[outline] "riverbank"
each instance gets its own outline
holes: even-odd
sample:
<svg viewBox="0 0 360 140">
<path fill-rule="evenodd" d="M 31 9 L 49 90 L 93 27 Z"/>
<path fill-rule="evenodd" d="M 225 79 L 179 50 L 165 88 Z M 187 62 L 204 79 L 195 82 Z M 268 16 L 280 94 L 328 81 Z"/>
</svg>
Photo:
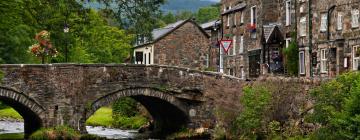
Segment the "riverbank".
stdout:
<svg viewBox="0 0 360 140">
<path fill-rule="evenodd" d="M 22 133 L 7 133 L 5 134 L 0 134 L 0 140 L 20 140 L 24 139 L 24 134 Z"/>
<path fill-rule="evenodd" d="M 112 128 L 129 129 L 138 129 L 144 125 L 148 122 L 148 119 L 142 116 L 138 115 L 133 117 L 117 116 L 115 121 L 112 115 L 112 109 L 109 107 L 103 107 L 99 109 L 86 121 L 86 125 L 91 126 L 100 126 Z"/>
<path fill-rule="evenodd" d="M 8 107 L 10 108 L 1 109 L 0 112 L 0 120 L 13 121 L 19 122 L 23 122 L 23 118 L 22 117 L 17 111 L 12 108 Z"/>
</svg>

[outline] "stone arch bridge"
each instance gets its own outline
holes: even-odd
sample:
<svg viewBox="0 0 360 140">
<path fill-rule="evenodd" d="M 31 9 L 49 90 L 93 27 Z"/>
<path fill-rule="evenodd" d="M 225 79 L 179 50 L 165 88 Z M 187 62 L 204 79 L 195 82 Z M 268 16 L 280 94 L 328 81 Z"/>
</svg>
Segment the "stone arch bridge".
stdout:
<svg viewBox="0 0 360 140">
<path fill-rule="evenodd" d="M 105 106 L 122 97 L 132 97 L 143 105 L 149 112 L 154 120 L 154 130 L 163 133 L 169 133 L 184 126 L 191 128 L 214 128 L 217 120 L 214 109 L 218 106 L 227 107 L 227 108 L 237 110 L 241 108 L 238 102 L 241 95 L 242 87 L 249 83 L 235 77 L 223 75 L 218 73 L 210 72 L 206 72 L 176 67 L 153 65 L 109 64 L 58 64 L 36 65 L 24 65 L 16 64 L 14 65 L 0 65 L 0 70 L 4 74 L 0 86 L 0 100 L 13 107 L 23 116 L 25 125 L 25 135 L 27 136 L 41 127 L 50 127 L 60 125 L 68 125 L 82 132 L 86 132 L 85 121 L 100 107 Z"/>
<path fill-rule="evenodd" d="M 115 64 L 50 64 L 46 65 L 0 65 L 0 69 L 4 74 L 0 87 L 0 100 L 15 108 L 23 117 L 25 122 L 25 133 L 30 134 L 40 127 L 49 127 L 59 125 L 68 125 L 82 132 L 86 132 L 85 125 L 85 121 L 100 107 L 105 106 L 122 97 L 132 97 L 143 105 L 153 117 L 155 124 L 155 130 L 164 131 L 172 131 L 182 126 L 197 128 L 200 127 L 213 127 L 215 120 L 213 112 L 213 108 L 216 103 L 217 98 L 233 98 L 227 95 L 232 95 L 241 89 L 243 81 L 234 77 L 231 77 L 210 72 L 204 72 L 183 68 L 153 65 L 149 66 L 141 65 Z"/>
</svg>

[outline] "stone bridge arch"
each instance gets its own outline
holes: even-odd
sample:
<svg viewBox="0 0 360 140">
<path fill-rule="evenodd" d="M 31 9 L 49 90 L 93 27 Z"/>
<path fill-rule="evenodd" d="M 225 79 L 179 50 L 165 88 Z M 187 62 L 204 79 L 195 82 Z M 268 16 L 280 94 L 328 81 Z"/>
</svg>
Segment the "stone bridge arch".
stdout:
<svg viewBox="0 0 360 140">
<path fill-rule="evenodd" d="M 165 134 L 170 133 L 179 129 L 184 126 L 186 126 L 189 121 L 189 117 L 187 111 L 186 103 L 185 102 L 170 94 L 155 88 L 150 88 L 139 87 L 133 88 L 122 89 L 112 93 L 107 94 L 99 98 L 92 103 L 90 110 L 86 114 L 86 120 L 97 110 L 101 107 L 106 106 L 110 104 L 123 97 L 130 97 L 134 99 L 143 105 L 148 111 L 151 115 L 154 120 L 154 134 Z"/>
<path fill-rule="evenodd" d="M 21 92 L 16 91 L 16 90 L 0 86 L 0 101 L 1 101 L 15 109 L 23 118 L 24 120 L 24 130 L 25 138 L 26 138 L 41 127 L 42 127 L 43 122 L 42 118 L 44 114 L 43 113 L 45 110 L 40 104 L 30 97 L 25 94 Z"/>
</svg>

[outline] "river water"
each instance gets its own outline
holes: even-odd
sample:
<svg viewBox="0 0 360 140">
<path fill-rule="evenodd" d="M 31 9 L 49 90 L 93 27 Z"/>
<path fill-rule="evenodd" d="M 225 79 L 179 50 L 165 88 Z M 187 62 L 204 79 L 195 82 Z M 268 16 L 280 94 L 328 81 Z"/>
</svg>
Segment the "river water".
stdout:
<svg viewBox="0 0 360 140">
<path fill-rule="evenodd" d="M 125 130 L 106 128 L 102 127 L 98 127 L 86 126 L 86 128 L 89 134 L 92 134 L 97 135 L 101 137 L 105 137 L 109 139 L 130 139 L 135 138 L 138 134 L 139 133 L 135 130 Z M 24 123 L 22 122 L 1 121 L 0 121 L 0 134 L 9 133 L 23 133 L 24 131 Z"/>
</svg>

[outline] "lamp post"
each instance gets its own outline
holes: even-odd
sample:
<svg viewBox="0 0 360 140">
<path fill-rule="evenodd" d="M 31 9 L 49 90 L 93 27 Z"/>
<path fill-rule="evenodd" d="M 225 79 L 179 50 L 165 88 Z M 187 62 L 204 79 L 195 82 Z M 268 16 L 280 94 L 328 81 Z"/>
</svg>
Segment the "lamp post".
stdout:
<svg viewBox="0 0 360 140">
<path fill-rule="evenodd" d="M 67 24 L 65 24 L 64 27 L 64 32 L 66 41 L 65 50 L 65 62 L 68 62 L 68 48 L 67 35 L 68 31 L 69 33 L 69 28 Z"/>
</svg>

